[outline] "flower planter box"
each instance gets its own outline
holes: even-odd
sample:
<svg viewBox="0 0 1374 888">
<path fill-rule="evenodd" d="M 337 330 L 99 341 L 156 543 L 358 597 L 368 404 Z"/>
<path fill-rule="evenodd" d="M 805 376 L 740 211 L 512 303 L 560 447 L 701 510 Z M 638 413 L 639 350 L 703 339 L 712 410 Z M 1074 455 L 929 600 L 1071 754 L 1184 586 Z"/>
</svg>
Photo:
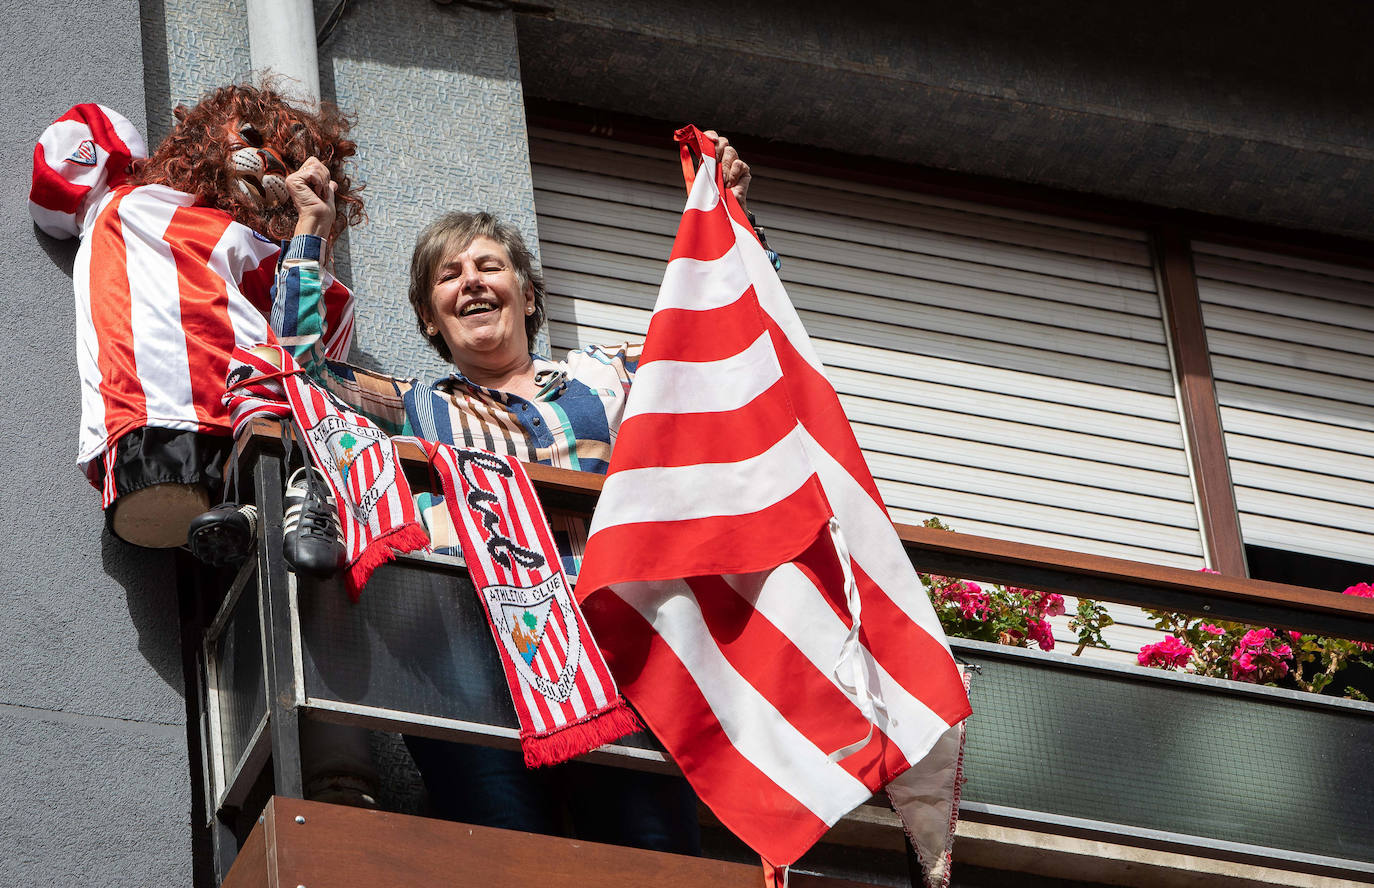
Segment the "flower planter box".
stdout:
<svg viewBox="0 0 1374 888">
<path fill-rule="evenodd" d="M 1241 858 L 1283 859 L 1317 871 L 1374 874 L 1374 704 L 1122 665 L 1088 662 L 1069 656 L 956 639 L 950 642 L 957 656 L 982 668 L 970 692 L 975 712 L 967 731 L 964 802 L 965 817 L 1003 817 L 1151 843 L 1199 847 Z"/>
</svg>

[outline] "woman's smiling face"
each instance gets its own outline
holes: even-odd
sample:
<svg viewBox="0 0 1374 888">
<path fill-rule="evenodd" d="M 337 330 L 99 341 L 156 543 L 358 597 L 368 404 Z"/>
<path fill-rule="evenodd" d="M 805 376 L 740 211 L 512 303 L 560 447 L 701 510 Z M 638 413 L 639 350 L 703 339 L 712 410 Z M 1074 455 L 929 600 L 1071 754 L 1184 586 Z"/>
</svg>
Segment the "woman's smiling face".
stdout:
<svg viewBox="0 0 1374 888">
<path fill-rule="evenodd" d="M 450 251 L 439 265 L 431 294 L 429 323 L 437 328 L 451 351 L 454 363 L 466 373 L 469 366 L 489 366 L 496 363 L 527 358 L 529 350 L 524 318 L 532 311 L 532 286 L 522 284 L 504 247 L 490 238 L 479 236 L 463 249 Z"/>
</svg>

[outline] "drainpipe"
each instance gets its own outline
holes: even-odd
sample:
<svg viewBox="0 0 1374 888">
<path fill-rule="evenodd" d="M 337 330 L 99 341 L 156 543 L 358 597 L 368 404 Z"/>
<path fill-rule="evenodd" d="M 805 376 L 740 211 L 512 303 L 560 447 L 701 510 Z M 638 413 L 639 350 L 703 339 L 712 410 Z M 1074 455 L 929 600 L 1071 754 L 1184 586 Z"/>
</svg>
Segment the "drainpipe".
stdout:
<svg viewBox="0 0 1374 888">
<path fill-rule="evenodd" d="M 247 12 L 251 67 L 256 71 L 270 69 L 272 73 L 286 78 L 285 93 L 316 104 L 320 98 L 320 90 L 314 12 L 311 0 L 247 0 Z"/>
</svg>

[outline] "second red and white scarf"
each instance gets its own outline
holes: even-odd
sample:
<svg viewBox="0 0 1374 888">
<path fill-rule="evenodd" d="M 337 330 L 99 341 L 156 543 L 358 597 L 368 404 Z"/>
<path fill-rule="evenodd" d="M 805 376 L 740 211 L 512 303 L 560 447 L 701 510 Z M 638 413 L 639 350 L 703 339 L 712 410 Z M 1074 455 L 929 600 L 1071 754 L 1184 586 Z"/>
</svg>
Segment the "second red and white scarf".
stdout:
<svg viewBox="0 0 1374 888">
<path fill-rule="evenodd" d="M 235 436 L 255 415 L 292 416 L 315 465 L 327 478 L 337 505 L 346 554 L 345 580 L 350 596 L 356 601 L 374 569 L 400 553 L 426 548 L 429 542 L 390 438 L 365 417 L 353 412 L 310 381 L 285 348 L 276 345 L 235 350 L 224 395 L 231 409 Z"/>
</svg>

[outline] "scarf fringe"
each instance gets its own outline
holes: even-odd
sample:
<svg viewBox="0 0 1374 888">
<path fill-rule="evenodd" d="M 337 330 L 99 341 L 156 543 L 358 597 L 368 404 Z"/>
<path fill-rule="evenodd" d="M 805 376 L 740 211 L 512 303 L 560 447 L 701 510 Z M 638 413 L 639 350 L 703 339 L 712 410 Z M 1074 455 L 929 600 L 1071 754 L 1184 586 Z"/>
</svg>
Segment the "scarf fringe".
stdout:
<svg viewBox="0 0 1374 888">
<path fill-rule="evenodd" d="M 521 731 L 520 737 L 525 766 L 531 768 L 557 764 L 644 729 L 638 717 L 622 699 L 575 722 L 541 735 Z"/>
<path fill-rule="evenodd" d="M 350 567 L 346 575 L 346 585 L 349 597 L 355 603 L 359 602 L 362 591 L 376 568 L 395 559 L 397 554 L 414 551 L 429 546 L 429 537 L 423 528 L 416 524 L 407 524 L 372 540 Z"/>
</svg>

